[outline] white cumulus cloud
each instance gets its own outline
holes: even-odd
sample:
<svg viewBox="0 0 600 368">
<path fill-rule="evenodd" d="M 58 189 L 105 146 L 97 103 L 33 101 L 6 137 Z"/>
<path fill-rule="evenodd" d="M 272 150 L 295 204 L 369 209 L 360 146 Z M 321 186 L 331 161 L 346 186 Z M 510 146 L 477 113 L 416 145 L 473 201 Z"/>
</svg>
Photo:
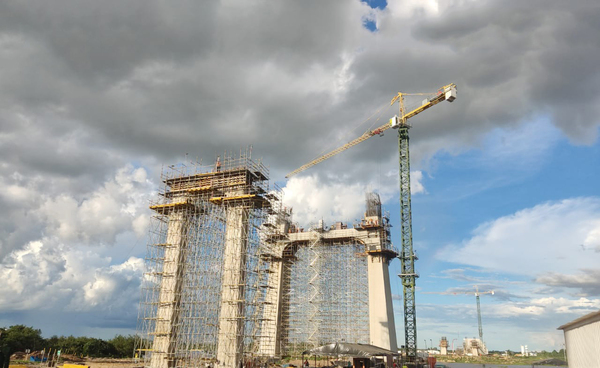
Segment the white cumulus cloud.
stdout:
<svg viewBox="0 0 600 368">
<path fill-rule="evenodd" d="M 483 224 L 474 230 L 471 237 L 460 244 L 449 245 L 438 252 L 437 257 L 447 261 L 515 274 L 535 276 L 544 272 L 559 271 L 563 273 L 572 273 L 584 268 L 593 269 L 597 268 L 600 261 L 600 253 L 596 252 L 594 240 L 598 230 L 598 222 L 600 218 L 600 197 L 581 197 L 552 202 L 544 203 Z"/>
<path fill-rule="evenodd" d="M 375 192 L 379 193 L 384 206 L 387 201 L 397 197 L 399 189 L 397 179 L 398 171 L 389 173 L 387 177 L 391 179 L 383 186 L 374 182 L 362 183 L 348 183 L 344 181 L 323 181 L 317 175 L 305 176 L 294 176 L 289 180 L 284 188 L 284 204 L 288 207 L 293 207 L 294 220 L 303 225 L 324 219 L 326 223 L 337 221 L 352 221 L 362 219 L 365 209 L 365 193 L 370 191 L 374 188 L 381 188 Z M 414 194 L 426 192 L 422 183 L 423 175 L 421 171 L 411 172 L 411 192 Z"/>
<path fill-rule="evenodd" d="M 74 248 L 64 244 L 56 237 L 47 237 L 29 243 L 21 249 L 11 252 L 0 265 L 0 277 L 4 282 L 0 283 L 0 294 L 4 295 L 0 300 L 0 311 L 31 310 L 41 309 L 59 311 L 93 311 L 100 314 L 109 310 L 121 308 L 125 311 L 135 311 L 139 294 L 139 288 L 143 270 L 143 260 L 136 257 L 130 257 L 122 263 L 111 264 L 111 257 L 104 257 L 87 247 Z"/>
<path fill-rule="evenodd" d="M 327 222 L 338 221 L 350 221 L 361 218 L 364 211 L 365 195 L 366 188 L 362 184 L 326 183 L 321 182 L 318 177 L 314 176 L 306 176 L 294 177 L 289 180 L 284 190 L 284 204 L 289 207 L 293 207 L 294 211 L 294 220 L 304 225 L 323 219 Z"/>
<path fill-rule="evenodd" d="M 55 197 L 46 198 L 39 208 L 39 213 L 46 225 L 45 232 L 49 235 L 57 236 L 64 241 L 77 241 L 87 243 L 114 243 L 117 235 L 122 232 L 132 230 L 139 236 L 145 234 L 148 198 L 153 189 L 152 184 L 146 177 L 146 171 L 142 168 L 134 168 L 129 165 L 117 170 L 114 176 L 93 192 L 85 194 L 79 199 L 67 194 L 61 194 Z"/>
</svg>

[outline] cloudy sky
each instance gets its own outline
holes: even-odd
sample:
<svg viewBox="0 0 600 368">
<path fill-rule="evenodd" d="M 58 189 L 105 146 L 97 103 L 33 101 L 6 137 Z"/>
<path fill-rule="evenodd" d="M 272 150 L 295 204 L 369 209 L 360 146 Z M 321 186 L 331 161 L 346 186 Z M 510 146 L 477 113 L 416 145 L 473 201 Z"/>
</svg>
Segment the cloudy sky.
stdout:
<svg viewBox="0 0 600 368">
<path fill-rule="evenodd" d="M 557 326 L 600 308 L 600 129 L 600 68 L 600 6 L 596 1 L 527 0 L 483 0 L 327 1 L 222 1 L 106 1 L 0 2 L 0 205 L 0 325 L 25 324 L 41 328 L 45 336 L 67 334 L 107 337 L 134 332 L 149 218 L 148 201 L 158 189 L 161 167 L 197 157 L 212 163 L 218 154 L 252 145 L 254 156 L 269 166 L 272 180 L 285 188 L 286 203 L 294 207 L 295 220 L 303 224 L 320 219 L 354 221 L 362 216 L 364 191 L 379 191 L 395 224 L 398 220 L 397 144 L 394 131 L 375 137 L 286 182 L 285 174 L 316 157 L 318 153 L 342 144 L 396 113 L 387 105 L 396 92 L 431 92 L 448 83 L 458 84 L 458 100 L 438 105 L 412 120 L 411 138 L 414 243 L 419 256 L 417 304 L 419 348 L 447 336 L 449 341 L 477 335 L 477 319 L 473 287 L 497 292 L 481 296 L 485 339 L 491 349 L 560 349 L 564 339 Z M 403 341 L 401 301 L 395 304 L 399 341 Z M 401 294 L 400 284 L 394 276 L 393 293 Z M 399 272 L 399 262 L 394 261 L 391 272 Z M 395 226 L 393 234 L 397 247 L 400 240 Z"/>
</svg>

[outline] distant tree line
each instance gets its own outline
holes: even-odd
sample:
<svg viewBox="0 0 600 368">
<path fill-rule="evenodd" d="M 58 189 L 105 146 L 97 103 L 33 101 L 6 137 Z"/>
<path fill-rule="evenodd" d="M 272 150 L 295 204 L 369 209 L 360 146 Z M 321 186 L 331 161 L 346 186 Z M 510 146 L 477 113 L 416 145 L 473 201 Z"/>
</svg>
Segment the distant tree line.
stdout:
<svg viewBox="0 0 600 368">
<path fill-rule="evenodd" d="M 0 351 L 11 354 L 18 352 L 24 352 L 28 349 L 33 352 L 44 349 L 60 350 L 62 354 L 70 354 L 79 356 L 94 357 L 106 357 L 119 358 L 132 357 L 135 346 L 135 336 L 131 335 L 126 336 L 118 335 L 109 340 L 105 340 L 96 338 L 67 336 L 53 336 L 47 339 L 42 337 L 40 329 L 36 329 L 22 325 L 17 325 L 4 328 L 0 328 Z"/>
</svg>

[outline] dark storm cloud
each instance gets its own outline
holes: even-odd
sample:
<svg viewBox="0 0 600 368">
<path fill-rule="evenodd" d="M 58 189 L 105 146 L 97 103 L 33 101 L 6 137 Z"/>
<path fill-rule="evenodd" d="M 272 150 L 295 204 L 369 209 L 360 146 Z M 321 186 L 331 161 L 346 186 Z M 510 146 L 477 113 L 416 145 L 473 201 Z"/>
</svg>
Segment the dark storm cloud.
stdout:
<svg viewBox="0 0 600 368">
<path fill-rule="evenodd" d="M 100 84 L 122 78 L 142 62 L 149 59 L 173 60 L 184 60 L 192 56 L 197 57 L 209 51 L 214 39 L 216 3 L 187 1 L 174 4 L 157 1 L 153 2 L 137 1 L 125 3 L 118 1 L 85 1 L 75 4 L 65 1 L 24 4 L 16 1 L 3 3 L 0 15 L 0 29 L 7 33 L 20 35 L 36 40 L 61 62 L 66 69 L 77 79 Z"/>
<path fill-rule="evenodd" d="M 442 17 L 425 21 L 414 28 L 412 34 L 425 42 L 447 46 L 448 67 L 460 75 L 462 87 L 472 95 L 472 116 L 497 123 L 511 123 L 535 114 L 549 113 L 554 119 L 554 123 L 573 139 L 580 142 L 593 143 L 597 137 L 598 115 L 598 97 L 594 92 L 600 76 L 596 61 L 600 55 L 599 25 L 597 20 L 600 15 L 600 5 L 591 1 L 566 2 L 558 1 L 487 1 L 460 7 L 449 7 Z"/>
<path fill-rule="evenodd" d="M 471 276 L 465 274 L 466 269 L 446 269 L 448 270 L 443 270 L 440 272 L 443 276 L 440 277 L 446 278 L 450 278 L 458 281 L 475 282 L 482 282 L 483 280 L 482 278 L 478 278 Z"/>
<path fill-rule="evenodd" d="M 145 166 L 178 161 L 184 153 L 210 160 L 215 154 L 253 144 L 261 146 L 269 157 L 279 157 L 282 145 L 296 141 L 296 137 L 281 128 L 287 124 L 305 130 L 304 119 L 313 118 L 315 129 L 321 120 L 305 110 L 325 111 L 331 98 L 318 90 L 297 93 L 298 86 L 281 85 L 275 92 L 271 87 L 277 83 L 259 85 L 257 75 L 268 83 L 271 75 L 277 73 L 294 82 L 288 75 L 305 74 L 316 64 L 329 69 L 338 62 L 345 47 L 343 39 L 354 34 L 351 29 L 353 8 L 329 3 L 316 8 L 304 8 L 296 3 L 253 6 L 211 2 L 85 2 L 76 4 L 60 1 L 52 3 L 3 2 L 0 7 L 0 144 L 2 187 L 15 188 L 29 196 L 28 201 L 6 200 L 12 193 L 4 190 L 4 218 L 0 223 L 0 258 L 42 236 L 46 230 L 36 214 L 45 202 L 64 193 L 80 203 L 127 163 L 135 162 Z M 329 30 L 332 20 L 337 26 Z"/>
<path fill-rule="evenodd" d="M 13 106 L 24 106 L 27 112 L 44 121 L 52 105 L 62 112 L 62 119 L 49 123 L 58 126 L 53 135 L 61 137 L 69 130 L 84 127 L 101 145 L 121 152 L 127 156 L 157 155 L 166 162 L 185 152 L 210 157 L 224 149 L 253 144 L 270 164 L 284 172 L 312 158 L 345 128 L 353 126 L 390 98 L 395 91 L 431 91 L 453 80 L 459 85 L 460 100 L 452 106 L 428 111 L 427 124 L 414 124 L 415 159 L 426 157 L 438 149 L 457 147 L 474 142 L 480 134 L 497 125 L 513 124 L 548 111 L 569 135 L 582 141 L 593 139 L 596 96 L 590 92 L 598 77 L 594 64 L 598 42 L 593 14 L 598 8 L 552 2 L 487 2 L 476 4 L 441 5 L 440 14 L 399 19 L 388 10 L 379 15 L 379 33 L 371 34 L 361 26 L 361 20 L 370 10 L 363 4 L 324 3 L 312 7 L 293 2 L 255 5 L 229 3 L 161 2 L 86 2 L 75 7 L 65 2 L 27 4 L 18 2 L 5 2 L 0 10 L 0 28 L 5 39 L 4 63 L 12 71 L 4 76 L 10 87 L 1 92 Z M 336 162 L 355 164 L 350 173 L 394 153 L 393 144 L 388 149 L 376 150 L 377 144 L 363 145 Z M 316 88 L 322 76 L 332 76 L 342 68 L 345 56 L 350 60 L 346 72 L 353 77 L 339 92 L 338 102 L 328 88 Z M 448 147 L 426 143 L 447 136 Z M 64 171 L 58 161 L 44 167 Z M 47 147 L 36 147 L 43 155 L 52 150 Z M 25 156 L 30 147 L 24 146 L 18 155 Z M 86 170 L 81 165 L 69 170 Z"/>
<path fill-rule="evenodd" d="M 383 11 L 374 11 L 361 2 L 322 2 L 317 5 L 288 1 L 257 3 L 239 2 L 116 2 L 25 2 L 9 1 L 0 3 L 0 153 L 3 158 L 0 173 L 7 177 L 17 172 L 28 180 L 23 185 L 39 193 L 91 192 L 118 168 L 131 161 L 146 166 L 179 161 L 185 153 L 210 161 L 225 150 L 236 150 L 252 143 L 277 180 L 329 147 L 333 149 L 360 134 L 369 124 L 356 131 L 350 130 L 390 100 L 396 91 L 428 92 L 450 82 L 458 83 L 459 100 L 427 111 L 427 117 L 415 117 L 411 134 L 413 166 L 441 149 L 457 152 L 477 142 L 483 134 L 498 126 L 515 125 L 536 116 L 551 114 L 556 124 L 577 141 L 591 142 L 597 131 L 598 96 L 592 92 L 599 76 L 596 65 L 599 42 L 597 20 L 598 6 L 593 3 L 491 1 L 465 4 L 440 2 L 439 13 L 414 9 L 413 14 L 401 15 L 393 2 Z M 381 163 L 394 170 L 396 142 L 393 132 L 382 138 L 374 138 L 313 169 L 327 181 L 343 174 L 346 179 L 364 183 Z M 378 32 L 372 34 L 361 25 L 366 16 L 377 19 Z M 16 227 L 8 222 L 1 230 L 10 237 Z M 387 109 L 377 126 L 395 113 Z M 23 210 L 14 202 L 8 212 Z M 396 176 L 383 178 L 395 186 Z"/>
<path fill-rule="evenodd" d="M 351 71 L 355 77 L 355 88 L 351 88 L 340 111 L 346 109 L 355 117 L 347 122 L 359 121 L 360 111 L 373 111 L 381 101 L 389 100 L 395 91 L 418 92 L 433 91 L 442 84 L 454 82 L 458 85 L 459 97 L 452 105 L 443 104 L 414 119 L 411 133 L 413 162 L 417 168 L 421 161 L 442 148 L 452 151 L 459 151 L 476 143 L 482 135 L 497 127 L 512 126 L 547 116 L 576 143 L 592 143 L 598 138 L 598 98 L 594 91 L 600 77 L 596 64 L 600 51 L 596 19 L 600 10 L 595 3 L 540 2 L 488 1 L 473 3 L 440 2 L 440 13 L 432 16 L 411 16 L 403 20 L 386 13 L 380 18 L 379 31 L 355 58 Z M 346 170 L 362 172 L 382 155 L 372 153 L 376 143 L 366 142 L 335 160 L 353 165 L 338 165 Z M 392 139 L 382 144 L 391 146 L 386 155 L 395 155 Z M 330 129 L 338 129 L 339 122 L 324 125 Z"/>
<path fill-rule="evenodd" d="M 587 297 L 596 297 L 600 296 L 600 270 L 596 269 L 584 269 L 580 274 L 574 275 L 563 274 L 555 272 L 551 272 L 543 275 L 536 278 L 534 282 L 546 285 L 554 290 L 562 288 L 575 295 Z"/>
<path fill-rule="evenodd" d="M 293 2 L 251 6 L 243 4 L 179 2 L 166 4 L 162 2 L 95 2 L 79 3 L 77 7 L 65 2 L 29 4 L 10 2 L 0 8 L 0 29 L 4 37 L 4 63 L 12 69 L 5 76 L 10 85 L 2 92 L 14 106 L 24 107 L 28 115 L 37 110 L 43 120 L 50 106 L 60 110 L 68 128 L 85 127 L 104 145 L 134 156 L 144 152 L 159 155 L 168 160 L 184 152 L 212 155 L 221 149 L 262 143 L 273 157 L 288 143 L 292 142 L 296 128 L 311 132 L 320 125 L 323 115 L 313 116 L 306 111 L 331 110 L 327 105 L 328 97 L 319 92 L 298 92 L 284 83 L 278 91 L 269 90 L 272 85 L 259 86 L 251 83 L 252 76 L 263 71 L 265 80 L 278 73 L 294 76 L 306 74 L 317 64 L 329 69 L 339 64 L 340 56 L 348 46 L 346 40 L 358 33 L 368 33 L 353 24 L 360 21 L 360 12 L 353 17 L 351 13 L 366 6 L 357 4 L 350 6 L 328 3 L 315 7 L 307 7 Z M 49 153 L 45 147 L 36 147 L 40 152 Z M 60 136 L 66 132 L 57 129 L 55 135 Z M 282 132 L 282 125 L 292 128 Z M 25 146 L 20 154 L 31 148 Z"/>
<path fill-rule="evenodd" d="M 505 290 L 504 287 L 492 284 L 479 283 L 477 287 L 481 295 L 486 295 L 486 297 L 491 297 L 497 300 L 506 301 L 511 301 L 528 298 L 526 297 L 511 293 Z M 452 287 L 442 292 L 422 292 L 425 294 L 454 295 L 475 296 L 475 288 L 472 286 L 466 286 L 464 287 Z M 457 280 L 466 281 L 470 281 L 471 279 L 451 277 Z M 451 271 L 458 271 L 456 270 L 448 270 Z"/>
</svg>

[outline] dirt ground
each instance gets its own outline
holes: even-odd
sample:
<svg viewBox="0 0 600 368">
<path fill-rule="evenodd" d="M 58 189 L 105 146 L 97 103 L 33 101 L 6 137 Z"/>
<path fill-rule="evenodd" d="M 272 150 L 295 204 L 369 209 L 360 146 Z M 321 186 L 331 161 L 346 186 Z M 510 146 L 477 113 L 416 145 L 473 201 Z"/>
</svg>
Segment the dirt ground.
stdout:
<svg viewBox="0 0 600 368">
<path fill-rule="evenodd" d="M 76 362 L 61 362 L 54 366 L 57 367 L 61 367 L 65 364 L 88 366 L 92 368 L 140 368 L 144 366 L 139 362 L 137 363 L 130 359 L 92 359 Z M 44 368 L 48 367 L 48 363 L 29 363 L 25 364 L 21 363 L 11 363 L 9 368 L 20 368 L 24 367 L 31 368 Z"/>
<path fill-rule="evenodd" d="M 120 360 L 114 359 L 115 360 L 107 359 L 97 359 L 95 360 L 88 360 L 82 363 L 76 363 L 78 364 L 87 365 L 91 368 L 110 368 L 108 367 L 115 368 L 127 368 L 144 367 L 141 361 L 136 362 L 131 359 L 124 359 Z"/>
<path fill-rule="evenodd" d="M 60 368 L 65 364 L 88 366 L 91 368 L 143 368 L 143 362 L 141 361 L 136 362 L 132 359 L 86 359 L 78 362 L 65 362 L 61 361 L 56 367 Z M 10 368 L 44 368 L 48 367 L 48 363 L 30 363 L 26 364 L 20 363 L 11 363 Z M 288 364 L 293 364 L 297 367 L 302 367 L 302 361 L 298 359 L 286 362 Z M 321 361 L 317 361 L 317 366 L 327 366 L 327 361 L 323 360 Z M 310 360 L 311 368 L 314 364 L 314 360 Z M 280 365 L 275 366 L 269 366 L 272 367 L 280 367 Z"/>
</svg>

